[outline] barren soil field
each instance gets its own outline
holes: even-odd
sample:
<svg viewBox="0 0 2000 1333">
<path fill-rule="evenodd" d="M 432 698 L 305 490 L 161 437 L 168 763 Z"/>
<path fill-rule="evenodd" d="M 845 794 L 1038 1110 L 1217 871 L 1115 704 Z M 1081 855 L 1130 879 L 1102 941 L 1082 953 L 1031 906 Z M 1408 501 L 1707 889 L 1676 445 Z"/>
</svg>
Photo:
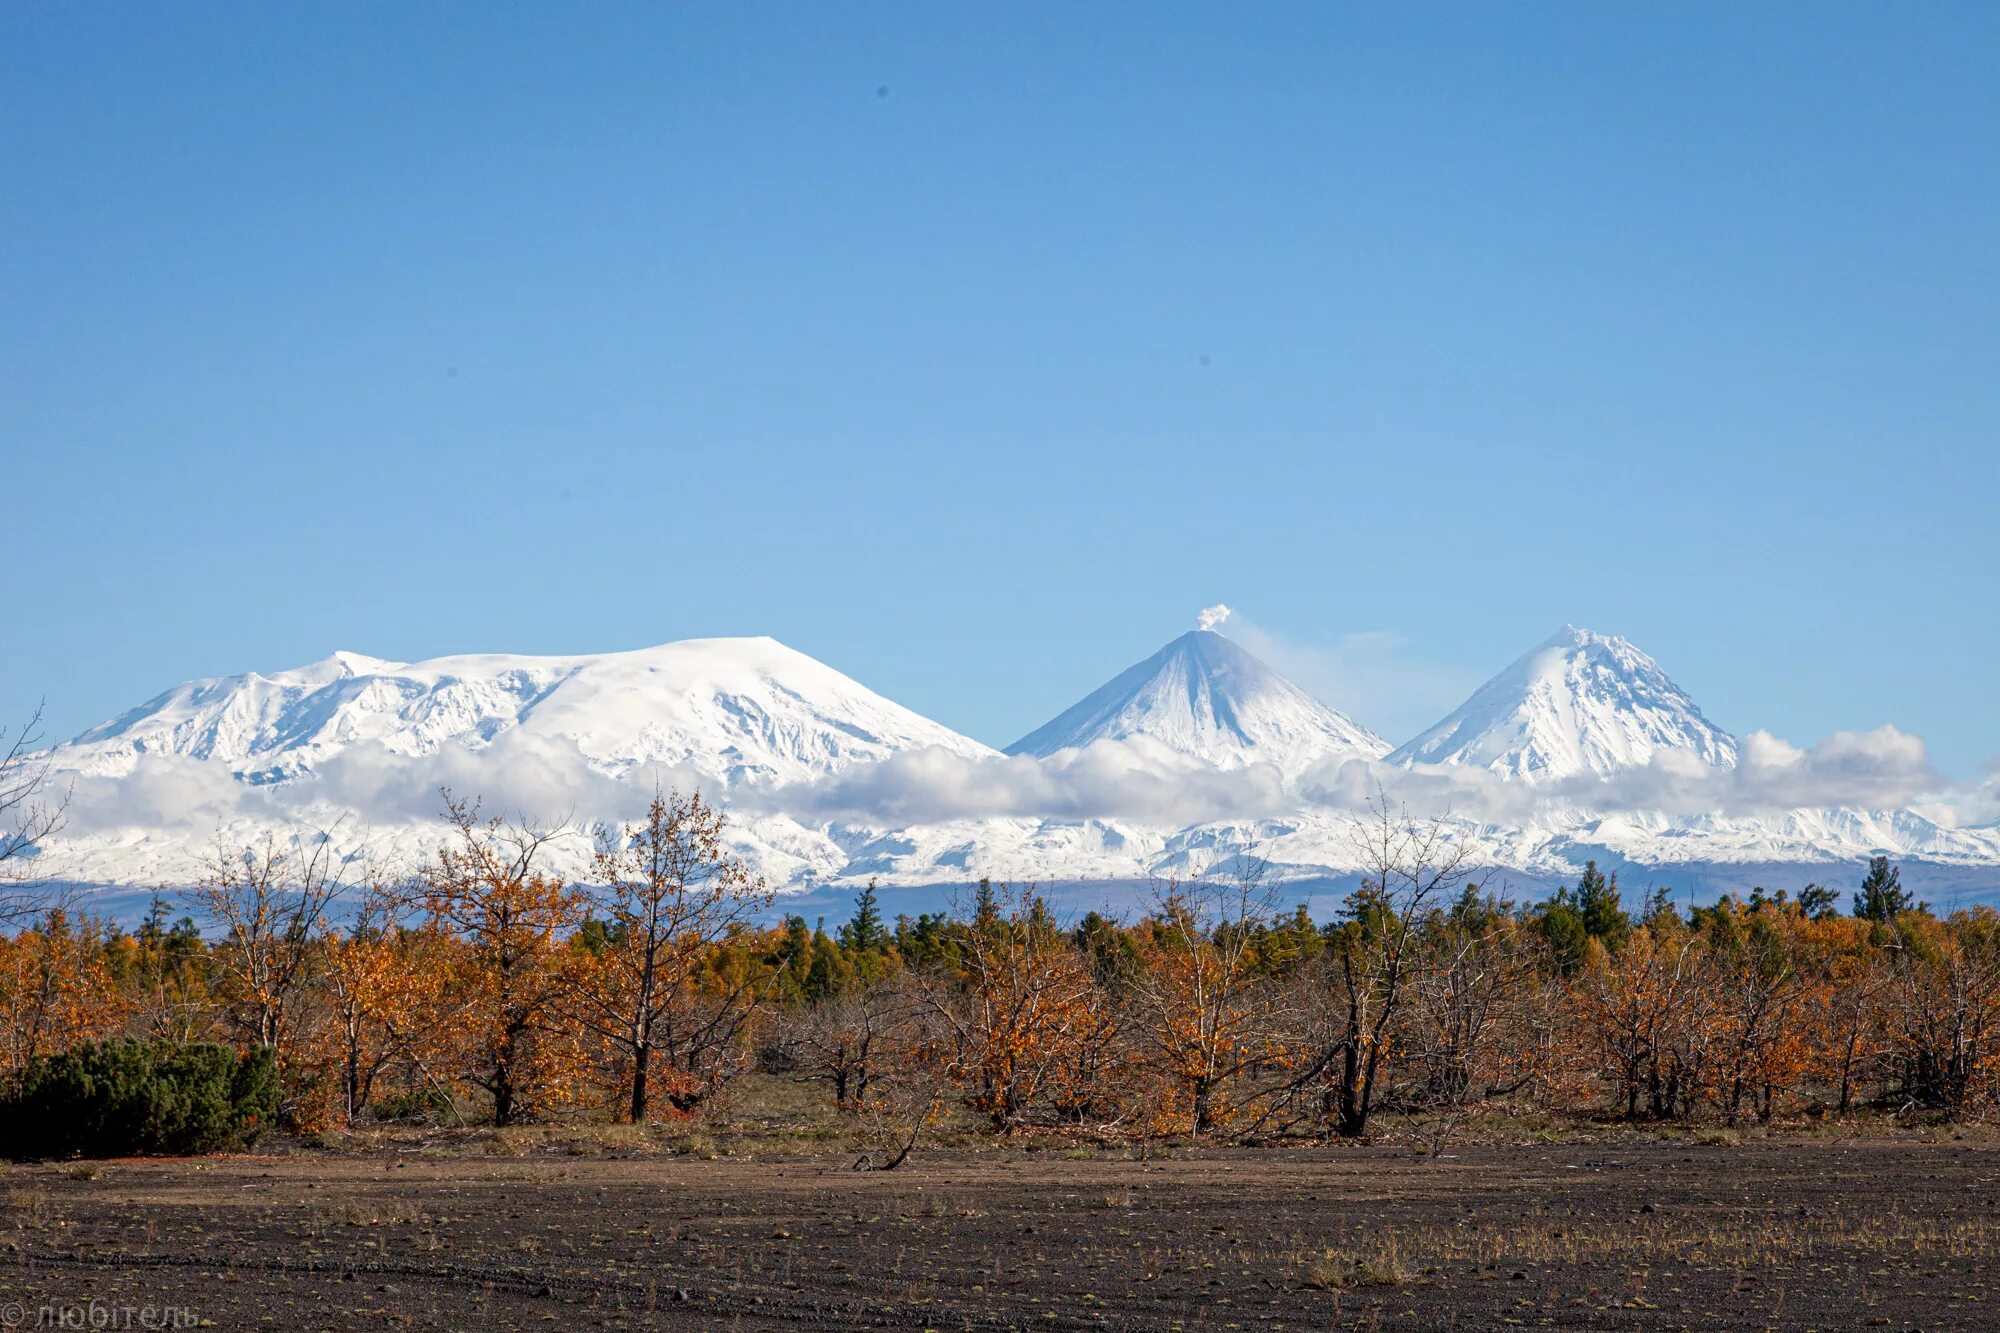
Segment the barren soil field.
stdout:
<svg viewBox="0 0 2000 1333">
<path fill-rule="evenodd" d="M 1121 1149 L 929 1151 L 893 1173 L 850 1171 L 847 1157 L 581 1156 L 546 1146 L 515 1156 L 486 1154 L 465 1145 L 0 1168 L 0 1317 L 32 1327 L 43 1309 L 181 1307 L 206 1327 L 334 1330 L 400 1328 L 1383 1329 L 1542 1327 L 1604 1329 L 1999 1328 L 2000 1148 L 1940 1141 L 1759 1141 L 1721 1146 L 1659 1141 L 1465 1147 L 1434 1159 L 1372 1146 L 1188 1150 L 1144 1159 Z"/>
</svg>

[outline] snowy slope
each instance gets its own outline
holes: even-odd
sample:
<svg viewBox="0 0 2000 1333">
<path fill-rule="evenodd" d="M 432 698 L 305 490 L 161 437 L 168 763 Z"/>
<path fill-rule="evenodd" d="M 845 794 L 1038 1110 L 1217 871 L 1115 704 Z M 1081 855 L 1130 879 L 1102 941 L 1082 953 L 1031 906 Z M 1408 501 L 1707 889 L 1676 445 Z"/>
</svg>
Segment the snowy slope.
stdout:
<svg viewBox="0 0 2000 1333">
<path fill-rule="evenodd" d="M 1218 632 L 1198 629 L 1181 636 L 1007 749 L 1007 753 L 1043 757 L 1101 740 L 1152 739 L 1177 752 L 1225 768 L 1267 761 L 1291 778 L 1329 757 L 1381 757 L 1390 747 L 1379 736 L 1303 691 Z"/>
<path fill-rule="evenodd" d="M 476 655 L 402 664 L 345 652 L 294 670 L 188 682 L 52 751 L 53 776 L 76 800 L 40 871 L 81 884 L 183 886 L 199 876 L 212 849 L 329 826 L 392 865 L 415 865 L 440 838 L 439 787 L 482 797 L 499 814 L 609 821 L 634 817 L 656 782 L 701 787 L 730 808 L 733 844 L 781 888 L 968 883 L 980 877 L 1106 886 L 1195 872 L 1252 848 L 1283 878 L 1338 878 L 1357 869 L 1351 810 L 1358 794 L 1443 792 L 1475 861 L 1554 882 L 1590 859 L 1633 867 L 1790 866 L 1822 879 L 1875 852 L 2000 880 L 2000 825 L 1954 826 L 1944 811 L 1843 809 L 1664 815 L 1591 800 L 1594 775 L 1625 775 L 1661 755 L 1690 756 L 1733 781 L 1757 770 L 1757 753 L 1713 726 L 1652 660 L 1623 640 L 1568 628 L 1493 679 L 1445 721 L 1380 763 L 1387 745 L 1212 631 L 1185 634 L 1000 755 L 767 638 L 695 640 L 625 653 L 560 657 Z M 578 836 L 552 853 L 552 870 L 587 874 L 589 840 Z M 949 811 L 915 827 L 886 809 Z M 843 783 L 866 800 L 817 800 Z"/>
<path fill-rule="evenodd" d="M 483 798 L 496 813 L 540 820 L 634 818 L 655 782 L 705 789 L 732 809 L 732 843 L 778 884 L 808 883 L 842 874 L 851 857 L 826 827 L 759 804 L 751 794 L 820 778 L 908 751 L 935 750 L 970 760 L 998 758 L 994 751 L 875 694 L 842 674 L 769 638 L 689 640 L 630 652 L 559 657 L 469 654 L 406 664 L 345 652 L 297 669 L 187 682 L 51 751 L 51 778 L 76 796 L 71 829 L 52 844 L 42 871 L 81 883 L 185 885 L 201 875 L 212 849 L 337 825 L 344 842 L 394 864 L 413 865 L 440 839 L 440 787 Z M 589 839 L 577 835 L 551 850 L 550 868 L 570 875 L 588 871 Z"/>
<path fill-rule="evenodd" d="M 571 744 L 597 771 L 614 774 L 642 763 L 684 767 L 726 784 L 752 779 L 801 780 L 903 750 L 933 745 L 966 756 L 991 754 L 990 749 L 883 698 L 832 669 L 769 638 L 689 640 L 635 651 L 571 657 L 465 655 L 404 664 L 343 652 L 299 669 L 186 682 L 54 751 L 62 769 L 93 776 L 128 773 L 142 756 L 173 755 L 227 765 L 237 779 L 258 785 L 295 779 L 351 746 L 376 746 L 396 756 L 423 756 L 453 745 L 477 752 L 504 736 Z"/>
<path fill-rule="evenodd" d="M 1716 767 L 1736 764 L 1736 739 L 1712 724 L 1654 660 L 1623 639 L 1568 625 L 1479 688 L 1458 710 L 1388 756 L 1391 764 L 1473 765 L 1504 776 L 1539 781 L 1611 772 L 1646 762 L 1661 751 L 1683 750 Z"/>
</svg>

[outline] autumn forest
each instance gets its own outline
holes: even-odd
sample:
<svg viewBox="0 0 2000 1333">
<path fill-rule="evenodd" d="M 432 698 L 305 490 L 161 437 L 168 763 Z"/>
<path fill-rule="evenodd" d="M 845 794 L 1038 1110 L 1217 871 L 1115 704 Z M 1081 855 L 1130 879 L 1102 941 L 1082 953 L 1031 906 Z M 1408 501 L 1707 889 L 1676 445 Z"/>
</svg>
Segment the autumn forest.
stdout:
<svg viewBox="0 0 2000 1333">
<path fill-rule="evenodd" d="M 748 1073 L 802 1084 L 854 1127 L 865 1165 L 896 1166 L 932 1132 L 1220 1140 L 1364 1137 L 1382 1115 L 1440 1141 L 1471 1120 L 1522 1112 L 1630 1122 L 1752 1124 L 1871 1114 L 1932 1120 L 1978 1119 L 1994 1111 L 2000 1059 L 2000 916 L 1985 907 L 1941 915 L 1912 900 L 1885 859 L 1847 891 L 1812 885 L 1681 909 L 1663 892 L 1634 895 L 1590 865 L 1572 886 L 1530 903 L 1480 884 L 1452 847 L 1447 826 L 1380 803 L 1354 830 L 1370 870 L 1326 919 L 1289 904 L 1254 857 L 1154 887 L 1129 919 L 1060 919 L 1033 888 L 980 882 L 952 912 L 888 918 L 872 885 L 835 926 L 772 915 L 774 896 L 726 844 L 727 816 L 698 794 L 661 793 L 638 824 L 599 834 L 589 882 L 567 882 L 542 866 L 557 831 L 509 825 L 447 796 L 444 838 L 429 863 L 397 874 L 362 865 L 321 834 L 217 852 L 207 880 L 124 931 L 73 907 L 42 905 L 0 941 L 0 1082 L 87 1042 L 216 1043 L 266 1053 L 276 1073 L 276 1125 L 305 1135 L 363 1123 L 653 1122 L 695 1119 Z"/>
</svg>

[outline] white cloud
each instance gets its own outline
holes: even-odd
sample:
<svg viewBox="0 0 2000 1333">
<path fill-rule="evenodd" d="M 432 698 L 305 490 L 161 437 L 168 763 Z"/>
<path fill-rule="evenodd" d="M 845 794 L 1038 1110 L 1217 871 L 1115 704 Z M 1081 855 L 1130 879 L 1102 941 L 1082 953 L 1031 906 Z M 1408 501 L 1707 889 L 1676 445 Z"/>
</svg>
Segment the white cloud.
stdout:
<svg viewBox="0 0 2000 1333">
<path fill-rule="evenodd" d="M 143 755 L 131 773 L 118 777 L 79 777 L 69 784 L 64 826 L 69 833 L 138 829 L 217 827 L 233 818 L 256 793 L 235 779 L 225 766 L 182 756 Z"/>
<path fill-rule="evenodd" d="M 1715 767 L 1684 751 L 1664 751 L 1645 763 L 1604 775 L 1585 775 L 1537 784 L 1505 779 L 1484 770 L 1423 765 L 1404 770 L 1364 759 L 1324 766 L 1307 776 L 1306 794 L 1317 803 L 1351 809 L 1377 789 L 1425 814 L 1445 810 L 1490 823 L 1524 823 L 1548 812 L 1647 813 L 1674 816 L 1767 814 L 1797 809 L 1842 807 L 1880 810 L 1907 806 L 1944 786 L 1919 738 L 1887 726 L 1868 732 L 1840 732 L 1804 750 L 1765 732 L 1751 733 L 1741 744 L 1736 767 Z"/>
<path fill-rule="evenodd" d="M 1946 794 L 1935 806 L 1918 805 L 1919 812 L 1938 822 L 1966 827 L 2000 823 L 2000 757 L 1985 763 L 1983 776 L 1965 783 Z"/>
<path fill-rule="evenodd" d="M 1577 812 L 1728 816 L 1835 807 L 1881 810 L 1915 805 L 1942 823 L 1974 823 L 2000 815 L 2000 774 L 1975 787 L 1949 790 L 1929 762 L 1922 740 L 1890 726 L 1866 732 L 1841 732 L 1803 749 L 1761 731 L 1744 738 L 1736 768 L 1715 768 L 1675 751 L 1619 773 L 1531 785 L 1469 768 L 1422 766 L 1407 770 L 1364 758 L 1328 761 L 1289 788 L 1271 765 L 1217 771 L 1147 739 L 1103 741 L 1048 757 L 961 755 L 933 748 L 910 751 L 806 783 L 739 785 L 725 792 L 693 771 L 651 765 L 612 775 L 593 766 L 573 745 L 506 737 L 477 752 L 450 744 L 427 756 L 397 755 L 376 746 L 351 746 L 299 781 L 263 788 L 236 782 L 222 765 L 176 757 L 146 756 L 124 777 L 78 778 L 69 812 L 69 834 L 178 832 L 204 842 L 218 830 L 254 823 L 403 827 L 434 824 L 443 787 L 481 800 L 489 813 L 543 823 L 627 820 L 638 816 L 654 787 L 705 788 L 748 819 L 788 815 L 805 824 L 849 823 L 884 829 L 988 818 L 1116 819 L 1168 829 L 1219 821 L 1282 818 L 1308 810 L 1359 810 L 1379 792 L 1421 814 L 1449 812 L 1478 822 L 1517 826 Z"/>
<path fill-rule="evenodd" d="M 817 781 L 746 793 L 757 807 L 809 819 L 837 820 L 889 827 L 991 817 L 1120 818 L 1167 827 L 1234 819 L 1275 818 L 1304 809 L 1360 810 L 1379 793 L 1424 815 L 1446 811 L 1485 823 L 1522 824 L 1551 813 L 1653 813 L 1672 816 L 1762 814 L 1802 808 L 1895 808 L 1918 801 L 1942 786 L 1919 739 L 1890 726 L 1867 732 L 1841 732 L 1804 750 L 1761 731 L 1744 739 L 1739 766 L 1719 769 L 1683 752 L 1663 752 L 1647 764 L 1609 774 L 1532 785 L 1473 768 L 1419 765 L 1408 769 L 1361 757 L 1322 763 L 1290 790 L 1270 765 L 1218 771 L 1143 739 L 1101 742 L 1039 760 L 1026 756 L 975 758 L 929 749 L 902 754 Z"/>
<path fill-rule="evenodd" d="M 540 740 L 510 731 L 480 750 L 449 743 L 428 754 L 407 756 L 373 744 L 354 744 L 323 761 L 308 775 L 281 783 L 259 786 L 236 780 L 227 765 L 178 756 L 141 755 L 128 774 L 76 778 L 66 816 L 66 832 L 72 836 L 138 831 L 223 829 L 247 820 L 323 826 L 344 820 L 363 825 L 435 824 L 444 807 L 442 791 L 479 801 L 483 812 L 538 826 L 633 819 L 641 813 L 654 788 L 713 788 L 692 770 L 645 764 L 613 776 L 593 766 L 574 745 Z"/>
<path fill-rule="evenodd" d="M 1268 817 L 1298 807 L 1275 767 L 1261 764 L 1227 771 L 1197 763 L 1144 738 L 1120 741 L 1105 740 L 1040 759 L 1025 755 L 972 757 L 932 748 L 906 752 L 809 783 L 792 784 L 749 794 L 756 806 L 801 817 L 890 827 L 994 817 L 1073 819 L 1118 818 L 1175 826 L 1215 819 Z"/>
</svg>

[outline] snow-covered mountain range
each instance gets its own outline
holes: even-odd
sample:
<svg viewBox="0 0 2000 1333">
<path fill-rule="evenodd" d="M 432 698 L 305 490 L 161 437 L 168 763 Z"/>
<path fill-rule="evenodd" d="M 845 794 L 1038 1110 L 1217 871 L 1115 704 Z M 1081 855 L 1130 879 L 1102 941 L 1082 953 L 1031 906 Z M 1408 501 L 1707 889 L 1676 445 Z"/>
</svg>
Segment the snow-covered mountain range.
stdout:
<svg viewBox="0 0 2000 1333">
<path fill-rule="evenodd" d="M 490 811 L 578 822 L 631 818 L 656 785 L 701 786 L 731 808 L 737 845 L 781 888 L 807 888 L 879 878 L 891 885 L 962 883 L 980 877 L 1109 884 L 1191 872 L 1252 846 L 1283 876 L 1331 883 L 1351 873 L 1353 811 L 1378 792 L 1418 809 L 1447 809 L 1480 863 L 1543 881 L 1572 875 L 1585 859 L 1723 887 L 1753 866 L 1761 883 L 1836 874 L 1836 867 L 1879 852 L 1922 861 L 1950 886 L 2000 886 L 2000 825 L 1963 826 L 1921 799 L 1922 746 L 1889 728 L 1800 751 L 1760 732 L 1740 740 L 1714 725 L 1652 659 L 1624 640 L 1568 626 L 1488 681 L 1448 717 L 1397 749 L 1213 630 L 1183 634 L 1001 753 L 889 701 L 822 663 L 768 638 L 693 640 L 629 652 L 570 657 L 467 655 L 406 664 L 344 652 L 295 670 L 187 682 L 53 750 L 53 778 L 72 793 L 70 827 L 42 853 L 41 873 L 87 885 L 175 886 L 197 878 L 211 850 L 305 827 L 325 828 L 391 862 L 419 859 L 439 835 L 440 788 L 484 797 Z M 581 836 L 565 852 L 572 874 L 588 864 Z"/>
<path fill-rule="evenodd" d="M 597 771 L 613 775 L 648 763 L 684 767 L 725 786 L 752 780 L 803 780 L 902 751 L 932 746 L 966 756 L 990 755 L 991 749 L 903 708 L 817 661 L 769 638 L 691 640 L 634 651 L 571 657 L 464 655 L 403 664 L 344 651 L 297 669 L 187 682 L 81 735 L 60 751 L 64 766 L 92 775 L 128 773 L 144 755 L 170 755 L 228 765 L 239 780 L 259 785 L 308 777 L 318 764 L 352 746 L 376 746 L 395 756 L 426 756 L 452 744 L 476 752 L 504 737 L 568 742 Z"/>
</svg>

